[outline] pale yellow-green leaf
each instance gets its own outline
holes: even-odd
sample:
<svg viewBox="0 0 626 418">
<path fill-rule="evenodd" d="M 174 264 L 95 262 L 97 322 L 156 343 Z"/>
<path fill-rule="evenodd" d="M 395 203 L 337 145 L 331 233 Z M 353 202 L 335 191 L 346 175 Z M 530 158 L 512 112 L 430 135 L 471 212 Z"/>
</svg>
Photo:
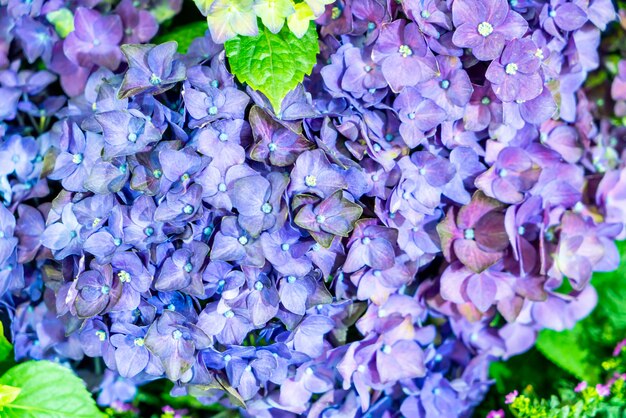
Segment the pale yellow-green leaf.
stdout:
<svg viewBox="0 0 626 418">
<path fill-rule="evenodd" d="M 295 13 L 295 8 L 292 0 L 256 0 L 253 9 L 257 16 L 261 19 L 263 24 L 274 34 L 278 33 L 282 28 L 287 17 Z"/>
<path fill-rule="evenodd" d="M 321 16 L 324 12 L 325 8 L 326 5 L 331 4 L 335 2 L 335 0 L 305 0 L 305 1 L 309 6 L 312 10 L 315 16 L 317 17 Z"/>
<path fill-rule="evenodd" d="M 21 391 L 20 387 L 16 387 L 8 385 L 4 385 L 0 384 L 0 412 L 3 408 L 3 406 L 7 405 L 13 402 L 18 396 Z"/>
<path fill-rule="evenodd" d="M 207 16 L 210 12 L 210 8 L 214 2 L 214 0 L 193 0 L 196 5 L 202 14 L 203 16 Z"/>
<path fill-rule="evenodd" d="M 295 13 L 288 17 L 288 26 L 292 33 L 294 33 L 298 38 L 302 38 L 308 29 L 311 21 L 316 19 L 312 9 L 305 3 L 298 3 L 295 7 Z"/>
<path fill-rule="evenodd" d="M 70 33 L 74 30 L 74 17 L 72 11 L 66 8 L 60 8 L 60 9 L 50 12 L 45 16 L 47 20 L 54 25 L 55 30 L 59 36 L 59 37 L 64 38 Z"/>
<path fill-rule="evenodd" d="M 208 26 L 214 41 L 221 44 L 237 35 L 248 36 L 256 36 L 258 32 L 257 18 L 252 8 L 253 0 L 215 0 L 211 6 L 207 18 Z"/>
</svg>

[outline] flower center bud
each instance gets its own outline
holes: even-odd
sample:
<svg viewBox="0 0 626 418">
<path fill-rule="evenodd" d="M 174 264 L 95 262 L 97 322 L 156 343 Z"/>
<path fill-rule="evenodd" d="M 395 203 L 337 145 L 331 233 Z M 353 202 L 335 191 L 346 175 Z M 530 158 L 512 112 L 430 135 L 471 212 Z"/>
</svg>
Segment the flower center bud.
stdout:
<svg viewBox="0 0 626 418">
<path fill-rule="evenodd" d="M 486 96 L 481 99 L 481 103 L 484 105 L 489 105 L 491 103 L 491 99 L 488 97 Z"/>
<path fill-rule="evenodd" d="M 515 63 L 510 63 L 506 65 L 505 70 L 506 74 L 510 75 L 514 75 L 517 73 L 518 69 L 518 65 Z"/>
<path fill-rule="evenodd" d="M 203 229 L 203 234 L 207 236 L 212 234 L 213 230 L 214 229 L 210 226 L 208 226 Z"/>
<path fill-rule="evenodd" d="M 370 244 L 371 240 L 369 237 L 363 237 L 361 241 L 363 245 L 367 245 Z"/>
<path fill-rule="evenodd" d="M 331 11 L 331 19 L 335 20 L 339 18 L 342 14 L 342 10 L 338 7 L 333 7 Z"/>
<path fill-rule="evenodd" d="M 411 120 L 414 120 L 416 116 L 414 112 L 412 112 L 408 114 L 408 118 Z"/>
<path fill-rule="evenodd" d="M 143 347 L 144 345 L 144 338 L 139 337 L 134 339 L 134 345 L 139 347 Z"/>
<path fill-rule="evenodd" d="M 162 176 L 162 171 L 158 169 L 154 169 L 152 174 L 156 179 L 160 179 Z"/>
<path fill-rule="evenodd" d="M 321 224 L 321 223 L 325 222 L 326 219 L 325 216 L 321 215 L 317 215 L 316 218 L 316 222 Z"/>
<path fill-rule="evenodd" d="M 209 115 L 216 115 L 218 112 L 218 108 L 215 106 L 211 106 L 208 110 Z"/>
<path fill-rule="evenodd" d="M 238 242 L 242 245 L 246 245 L 248 242 L 248 238 L 246 236 L 242 236 L 238 238 Z"/>
<path fill-rule="evenodd" d="M 12 160 L 13 163 L 18 163 L 20 160 L 20 156 L 18 155 L 13 155 L 11 160 Z"/>
<path fill-rule="evenodd" d="M 99 39 L 94 39 L 92 42 L 93 45 L 97 47 L 98 46 L 102 43 L 101 42 Z"/>
<path fill-rule="evenodd" d="M 534 55 L 541 60 L 545 59 L 544 58 L 544 54 L 542 49 L 540 48 L 538 48 L 535 53 Z"/>
<path fill-rule="evenodd" d="M 281 246 L 282 251 L 288 251 L 290 248 L 290 244 L 286 243 L 283 243 Z"/>
<path fill-rule="evenodd" d="M 110 287 L 108 285 L 105 285 L 101 286 L 101 293 L 104 295 L 108 295 L 110 292 Z"/>
<path fill-rule="evenodd" d="M 390 354 L 392 350 L 392 347 L 386 344 L 383 344 L 381 348 L 381 351 L 386 354 Z"/>
<path fill-rule="evenodd" d="M 218 139 L 222 142 L 224 142 L 228 140 L 228 134 L 224 133 L 220 133 Z"/>
<path fill-rule="evenodd" d="M 426 10 L 422 10 L 420 14 L 423 19 L 427 19 L 432 15 Z"/>
<path fill-rule="evenodd" d="M 172 338 L 176 340 L 180 339 L 182 336 L 182 332 L 179 330 L 174 330 L 172 333 Z"/>
<path fill-rule="evenodd" d="M 518 234 L 520 235 L 524 235 L 526 231 L 525 227 L 523 225 L 518 227 Z"/>
<path fill-rule="evenodd" d="M 507 170 L 504 168 L 503 168 L 498 171 L 498 175 L 501 177 L 506 177 L 508 174 L 508 170 Z"/>
<path fill-rule="evenodd" d="M 123 241 L 119 238 L 115 238 L 113 242 L 116 247 L 117 247 L 121 246 L 122 242 Z"/>
<path fill-rule="evenodd" d="M 477 30 L 480 35 L 484 37 L 488 37 L 493 31 L 493 27 L 490 23 L 485 21 L 486 22 L 482 22 L 478 25 Z"/>
<path fill-rule="evenodd" d="M 127 137 L 127 139 L 128 141 L 133 143 L 136 142 L 137 138 L 137 135 L 134 133 L 129 133 Z"/>
<path fill-rule="evenodd" d="M 270 143 L 268 146 L 269 151 L 272 152 L 276 150 L 277 149 L 277 145 L 274 143 Z"/>
<path fill-rule="evenodd" d="M 315 176 L 311 175 L 307 175 L 305 178 L 305 184 L 309 187 L 315 187 L 317 184 L 317 180 Z"/>
<path fill-rule="evenodd" d="M 221 192 L 225 192 L 227 189 L 227 187 L 225 183 L 220 183 L 218 186 L 218 190 Z"/>
<path fill-rule="evenodd" d="M 105 341 L 106 337 L 106 332 L 102 330 L 99 330 L 95 332 L 95 334 L 98 338 L 101 341 Z"/>
<path fill-rule="evenodd" d="M 184 206 L 183 211 L 186 214 L 192 214 L 194 210 L 193 206 L 188 204 Z"/>
<path fill-rule="evenodd" d="M 261 291 L 264 287 L 263 283 L 259 281 L 256 281 L 254 285 L 254 287 L 257 291 Z"/>
<path fill-rule="evenodd" d="M 77 237 L 77 233 L 76 231 L 72 231 L 71 230 L 70 235 L 72 239 Z"/>
<path fill-rule="evenodd" d="M 154 229 L 151 227 L 146 227 L 144 230 L 144 234 L 149 237 L 154 234 Z"/>
<path fill-rule="evenodd" d="M 271 213 L 273 208 L 271 204 L 266 202 L 262 205 L 261 210 L 263 213 L 267 214 Z"/>
<path fill-rule="evenodd" d="M 123 270 L 121 270 L 117 275 L 120 281 L 124 283 L 127 283 L 131 281 L 131 276 L 127 271 Z"/>
<path fill-rule="evenodd" d="M 185 264 L 184 267 L 185 272 L 190 273 L 193 269 L 193 265 L 189 262 Z"/>
<path fill-rule="evenodd" d="M 292 275 L 291 275 L 287 277 L 287 282 L 290 283 L 294 283 L 296 281 L 296 277 Z"/>
<path fill-rule="evenodd" d="M 152 73 L 150 77 L 149 81 L 152 85 L 157 86 L 161 84 L 162 82 L 161 78 L 156 75 L 157 74 Z"/>
<path fill-rule="evenodd" d="M 401 45 L 398 50 L 399 53 L 405 58 L 412 55 L 414 53 L 408 45 Z"/>
<path fill-rule="evenodd" d="M 76 164 L 81 164 L 83 160 L 83 154 L 80 153 L 78 154 L 73 155 L 72 162 Z"/>
<path fill-rule="evenodd" d="M 370 30 L 370 31 L 375 29 L 376 28 L 376 24 L 373 22 L 369 22 L 368 25 L 368 30 Z"/>
<path fill-rule="evenodd" d="M 234 312 L 231 310 L 227 310 L 229 311 L 224 312 L 223 316 L 228 319 L 232 318 L 233 316 L 234 318 Z"/>
<path fill-rule="evenodd" d="M 469 228 L 464 230 L 464 238 L 468 240 L 473 240 L 475 237 L 475 232 L 473 228 Z"/>
<path fill-rule="evenodd" d="M 418 171 L 420 175 L 425 175 L 427 171 L 426 170 L 426 169 L 422 167 L 422 169 L 421 167 Z"/>
<path fill-rule="evenodd" d="M 554 18 L 556 15 L 556 11 L 554 10 L 550 10 L 548 14 L 550 16 L 548 17 Z"/>
<path fill-rule="evenodd" d="M 449 88 L 450 86 L 450 81 L 445 79 L 440 82 L 440 85 L 443 90 L 444 88 L 444 90 Z"/>
<path fill-rule="evenodd" d="M 366 72 L 370 72 L 372 69 L 373 68 L 369 65 L 367 65 L 364 67 L 364 71 Z"/>
</svg>

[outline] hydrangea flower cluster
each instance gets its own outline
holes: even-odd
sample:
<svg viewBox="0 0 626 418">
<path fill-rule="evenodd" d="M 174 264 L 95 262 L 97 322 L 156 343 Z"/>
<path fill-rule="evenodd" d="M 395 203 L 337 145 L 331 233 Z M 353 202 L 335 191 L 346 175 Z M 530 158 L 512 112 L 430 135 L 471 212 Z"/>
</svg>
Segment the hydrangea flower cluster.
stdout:
<svg viewBox="0 0 626 418">
<path fill-rule="evenodd" d="M 600 34 L 617 16 L 610 0 L 577 1 L 427 0 L 382 1 L 305 1 L 323 9 L 318 20 L 322 51 L 313 73 L 284 99 L 279 112 L 260 94 L 237 83 L 229 71 L 215 23 L 180 56 L 175 43 L 149 44 L 162 18 L 176 13 L 181 3 L 124 0 L 115 4 L 78 0 L 69 8 L 56 1 L 0 2 L 0 199 L 0 290 L 11 320 L 17 358 L 53 359 L 77 364 L 87 355 L 108 369 L 100 379 L 99 403 L 109 405 L 132 399 L 137 385 L 164 377 L 176 382 L 174 392 L 242 408 L 242 416 L 387 416 L 398 411 L 407 416 L 468 416 L 489 387 L 488 363 L 528 350 L 540 328 L 565 329 L 589 313 L 597 301 L 590 274 L 617 268 L 619 257 L 613 240 L 626 237 L 624 131 L 600 116 L 581 85 L 599 65 Z M 610 92 L 617 112 L 626 108 L 626 65 L 622 61 Z M 238 16 L 216 18 L 233 33 L 245 33 L 231 26 Z M 216 11 L 224 2 L 217 0 L 207 10 Z"/>
<path fill-rule="evenodd" d="M 218 43 L 222 43 L 238 35 L 249 36 L 255 36 L 259 34 L 258 18 L 263 26 L 275 34 L 281 31 L 286 22 L 290 31 L 299 38 L 303 37 L 310 26 L 310 22 L 320 17 L 325 11 L 325 6 L 334 3 L 334 0 L 303 0 L 296 2 L 292 0 L 194 0 L 202 14 L 206 16 L 209 29 L 213 40 Z"/>
</svg>

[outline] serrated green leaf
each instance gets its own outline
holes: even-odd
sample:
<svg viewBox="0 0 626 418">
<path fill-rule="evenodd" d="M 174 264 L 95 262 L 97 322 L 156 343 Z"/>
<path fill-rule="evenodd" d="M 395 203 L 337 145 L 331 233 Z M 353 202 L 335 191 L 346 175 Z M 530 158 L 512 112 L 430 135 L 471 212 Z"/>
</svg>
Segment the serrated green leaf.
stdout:
<svg viewBox="0 0 626 418">
<path fill-rule="evenodd" d="M 225 43 L 226 52 L 232 73 L 242 82 L 266 95 L 276 112 L 280 112 L 281 103 L 286 94 L 297 86 L 311 71 L 316 61 L 316 56 L 319 51 L 318 38 L 315 24 L 310 24 L 309 28 L 302 38 L 297 38 L 286 26 L 277 34 L 273 34 L 266 28 L 261 28 L 258 36 L 252 37 L 244 37 L 238 36 Z"/>
<path fill-rule="evenodd" d="M 97 407 L 93 398 L 87 390 L 83 381 L 70 370 L 58 364 L 47 361 L 30 361 L 11 368 L 0 378 L 0 385 L 5 385 L 20 389 L 20 393 L 11 403 L 0 407 L 0 415 L 4 418 L 97 418 L 106 416 Z"/>
<path fill-rule="evenodd" d="M 178 42 L 178 52 L 183 54 L 186 53 L 193 40 L 199 37 L 203 37 L 207 29 L 208 29 L 206 21 L 197 21 L 199 22 L 194 22 L 178 27 L 163 34 L 154 39 L 153 43 L 158 44 L 170 41 L 174 41 Z"/>
</svg>

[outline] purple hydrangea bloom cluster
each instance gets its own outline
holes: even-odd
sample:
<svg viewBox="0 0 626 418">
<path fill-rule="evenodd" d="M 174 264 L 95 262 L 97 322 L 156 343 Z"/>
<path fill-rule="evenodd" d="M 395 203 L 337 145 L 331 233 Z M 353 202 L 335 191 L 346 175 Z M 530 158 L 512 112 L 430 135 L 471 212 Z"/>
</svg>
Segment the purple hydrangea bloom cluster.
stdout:
<svg viewBox="0 0 626 418">
<path fill-rule="evenodd" d="M 148 44 L 159 28 L 153 10 L 169 7 L 175 15 L 181 3 L 125 0 L 115 4 L 86 0 L 65 4 L 54 0 L 0 1 L 0 283 L 3 305 L 11 316 L 16 358 L 54 359 L 76 365 L 85 357 L 96 357 L 108 370 L 98 377 L 102 405 L 133 399 L 136 386 L 165 376 L 176 383 L 172 393 L 241 408 L 242 416 L 269 417 L 304 415 L 312 417 L 381 416 L 468 416 L 490 386 L 488 365 L 531 348 L 538 330 L 569 328 L 593 309 L 597 297 L 589 281 L 593 272 L 615 270 L 620 259 L 613 240 L 626 238 L 626 165 L 623 158 L 625 130 L 600 117 L 581 85 L 599 64 L 600 32 L 618 16 L 609 0 L 578 1 L 432 0 L 338 0 L 318 18 L 321 53 L 312 74 L 285 98 L 278 112 L 261 93 L 242 87 L 229 72 L 224 51 L 206 32 L 181 56 L 175 43 Z M 626 115 L 626 61 L 621 62 L 610 92 L 616 114 Z M 72 29 L 65 35 L 53 17 L 63 9 Z"/>
</svg>

